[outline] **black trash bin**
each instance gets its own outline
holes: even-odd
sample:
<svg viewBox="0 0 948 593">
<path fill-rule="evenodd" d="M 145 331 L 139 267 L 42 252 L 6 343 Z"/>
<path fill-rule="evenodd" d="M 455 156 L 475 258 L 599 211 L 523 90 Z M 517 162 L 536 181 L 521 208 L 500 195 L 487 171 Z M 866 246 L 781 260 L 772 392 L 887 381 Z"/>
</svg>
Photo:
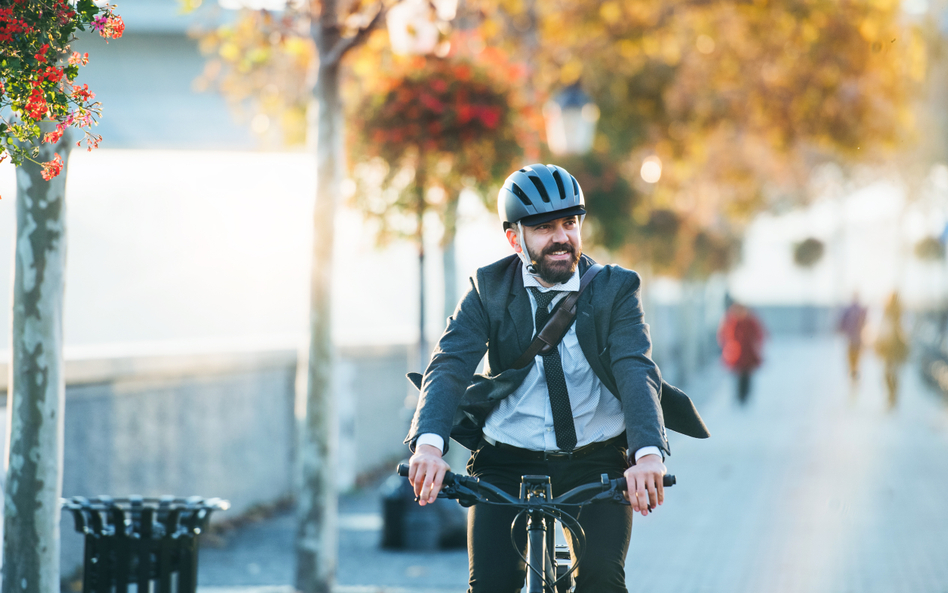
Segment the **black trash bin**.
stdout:
<svg viewBox="0 0 948 593">
<path fill-rule="evenodd" d="M 466 546 L 467 517 L 466 510 L 453 501 L 438 499 L 433 503 L 423 507 L 417 504 L 412 486 L 406 478 L 392 475 L 382 485 L 380 491 L 382 503 L 383 528 L 381 546 L 388 549 L 401 549 L 421 551 L 430 551 L 442 548 L 457 548 Z"/>
<path fill-rule="evenodd" d="M 138 593 L 195 593 L 197 585 L 198 537 L 207 526 L 212 511 L 229 509 L 230 502 L 217 498 L 205 499 L 200 497 L 178 498 L 173 497 L 149 498 L 138 496 L 119 498 L 101 496 L 94 498 L 75 497 L 61 500 L 61 507 L 72 512 L 77 531 L 85 536 L 83 571 L 83 593 L 113 593 L 127 593 L 129 585 L 136 585 Z"/>
</svg>

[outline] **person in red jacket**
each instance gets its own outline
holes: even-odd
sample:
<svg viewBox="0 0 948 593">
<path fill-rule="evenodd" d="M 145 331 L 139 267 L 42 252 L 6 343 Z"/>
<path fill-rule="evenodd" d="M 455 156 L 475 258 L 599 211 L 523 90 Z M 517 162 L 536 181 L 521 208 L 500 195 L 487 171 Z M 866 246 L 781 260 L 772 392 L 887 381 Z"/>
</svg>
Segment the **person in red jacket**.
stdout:
<svg viewBox="0 0 948 593">
<path fill-rule="evenodd" d="M 728 309 L 718 331 L 718 340 L 722 350 L 722 362 L 738 376 L 737 399 L 740 404 L 746 404 L 749 395 L 752 372 L 762 364 L 762 353 L 763 343 L 766 333 L 762 323 L 754 313 L 742 304 L 735 302 Z"/>
</svg>

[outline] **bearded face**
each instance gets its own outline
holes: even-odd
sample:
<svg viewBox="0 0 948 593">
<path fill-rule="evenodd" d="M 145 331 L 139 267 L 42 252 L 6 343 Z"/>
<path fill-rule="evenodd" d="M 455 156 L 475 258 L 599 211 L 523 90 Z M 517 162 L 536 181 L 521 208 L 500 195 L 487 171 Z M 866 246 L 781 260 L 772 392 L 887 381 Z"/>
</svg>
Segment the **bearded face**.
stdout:
<svg viewBox="0 0 948 593">
<path fill-rule="evenodd" d="M 568 243 L 555 243 L 544 249 L 542 253 L 532 260 L 535 270 L 542 280 L 551 285 L 561 283 L 570 279 L 575 272 L 581 253 Z"/>
<path fill-rule="evenodd" d="M 582 250 L 578 218 L 573 216 L 530 227 L 524 227 L 525 242 L 535 270 L 542 281 L 549 285 L 559 284 L 569 279 L 576 270 Z"/>
</svg>

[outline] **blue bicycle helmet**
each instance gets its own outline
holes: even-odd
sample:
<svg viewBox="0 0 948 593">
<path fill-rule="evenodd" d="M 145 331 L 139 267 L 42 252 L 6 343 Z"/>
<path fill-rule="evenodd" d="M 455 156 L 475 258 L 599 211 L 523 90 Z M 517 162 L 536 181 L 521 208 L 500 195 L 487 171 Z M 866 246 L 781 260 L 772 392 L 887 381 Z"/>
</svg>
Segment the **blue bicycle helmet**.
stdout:
<svg viewBox="0 0 948 593">
<path fill-rule="evenodd" d="M 498 195 L 498 213 L 505 229 L 518 223 L 528 226 L 533 226 L 559 218 L 576 215 L 581 216 L 586 213 L 583 193 L 576 179 L 563 168 L 555 165 L 533 164 L 516 171 L 507 178 Z"/>
</svg>

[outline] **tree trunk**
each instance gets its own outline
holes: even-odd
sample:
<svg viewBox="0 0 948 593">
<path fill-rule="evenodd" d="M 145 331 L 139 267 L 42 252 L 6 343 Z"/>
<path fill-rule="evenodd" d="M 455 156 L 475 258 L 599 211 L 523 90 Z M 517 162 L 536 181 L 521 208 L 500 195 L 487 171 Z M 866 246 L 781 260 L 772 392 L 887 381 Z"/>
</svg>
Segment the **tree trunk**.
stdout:
<svg viewBox="0 0 948 593">
<path fill-rule="evenodd" d="M 5 465 L 2 590 L 21 593 L 59 593 L 59 502 L 62 486 L 62 476 L 65 388 L 62 349 L 62 319 L 66 249 L 64 196 L 66 171 L 49 181 L 41 179 L 41 166 L 28 162 L 17 168 L 16 247 L 13 299 L 12 346 L 13 355 L 8 393 L 8 424 L 9 438 Z M 41 161 L 51 161 L 55 150 L 66 163 L 72 145 L 65 135 L 56 146 L 44 143 L 37 158 Z"/>
<path fill-rule="evenodd" d="M 321 60 L 318 66 L 317 82 L 314 91 L 318 108 L 317 173 L 317 190 L 314 212 L 314 227 L 310 290 L 309 350 L 304 394 L 300 388 L 297 393 L 298 466 L 300 474 L 297 497 L 296 574 L 295 589 L 303 593 L 330 593 L 334 583 L 337 560 L 337 498 L 334 467 L 335 423 L 331 387 L 332 356 L 331 319 L 331 287 L 333 254 L 335 198 L 339 195 L 339 173 L 342 157 L 342 110 L 338 61 Z M 324 0 L 318 22 L 313 23 L 313 36 L 319 56 L 326 56 L 338 41 L 335 2 Z"/>
</svg>

